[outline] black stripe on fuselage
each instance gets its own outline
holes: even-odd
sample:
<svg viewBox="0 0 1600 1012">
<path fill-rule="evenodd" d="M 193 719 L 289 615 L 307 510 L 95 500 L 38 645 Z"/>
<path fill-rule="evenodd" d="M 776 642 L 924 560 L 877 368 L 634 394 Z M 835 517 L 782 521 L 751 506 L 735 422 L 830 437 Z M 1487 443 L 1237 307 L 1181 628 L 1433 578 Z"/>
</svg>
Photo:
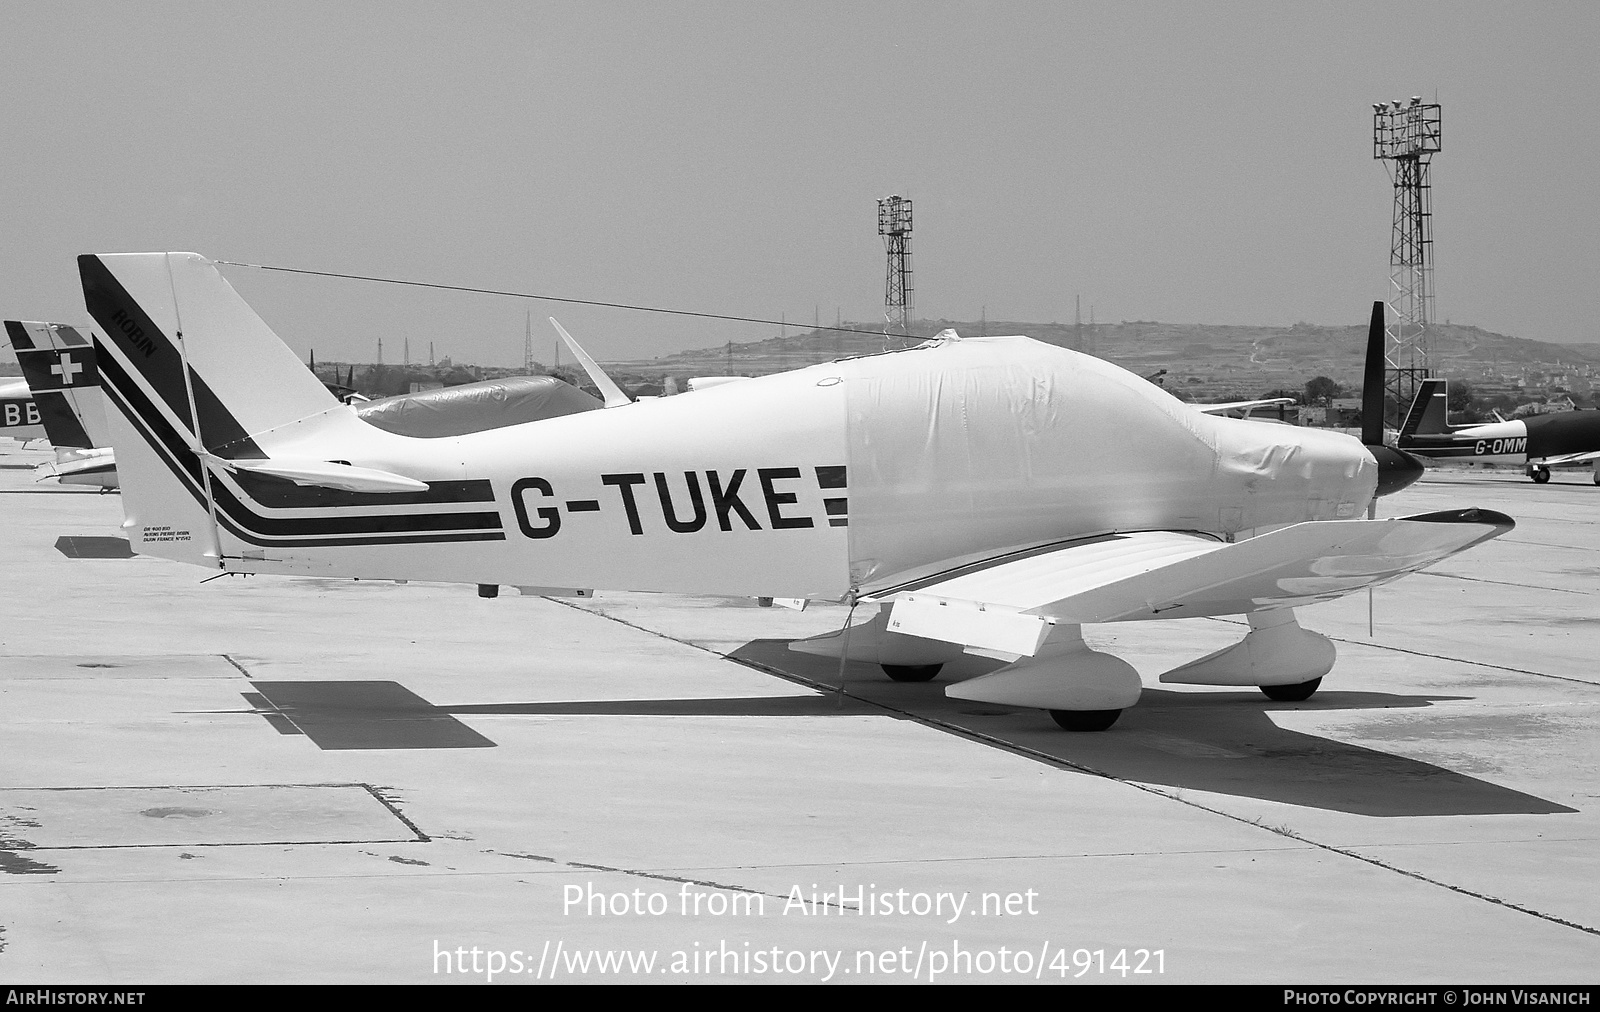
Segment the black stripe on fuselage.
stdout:
<svg viewBox="0 0 1600 1012">
<path fill-rule="evenodd" d="M 305 517 L 267 517 L 253 511 L 235 495 L 222 475 L 213 475 L 212 490 L 219 522 L 243 541 L 262 546 L 360 545 L 506 539 L 498 511 L 436 514 L 400 514 Z M 202 508 L 206 505 L 199 461 L 182 442 L 178 433 L 128 377 L 113 356 L 102 355 L 103 389 Z M 455 489 L 445 489 L 446 494 L 455 494 Z"/>
<path fill-rule="evenodd" d="M 342 508 L 461 503 L 493 503 L 495 498 L 491 483 L 486 479 L 442 481 L 429 482 L 426 492 L 362 493 L 315 486 L 303 486 L 278 476 L 239 470 L 232 473 L 232 478 L 253 501 L 267 507 L 290 509 Z"/>
</svg>

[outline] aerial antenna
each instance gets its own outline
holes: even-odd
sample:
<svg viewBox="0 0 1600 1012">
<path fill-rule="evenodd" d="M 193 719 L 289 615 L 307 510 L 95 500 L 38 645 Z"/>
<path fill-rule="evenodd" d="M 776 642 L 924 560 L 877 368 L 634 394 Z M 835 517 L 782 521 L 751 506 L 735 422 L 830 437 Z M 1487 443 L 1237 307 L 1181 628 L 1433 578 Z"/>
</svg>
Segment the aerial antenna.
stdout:
<svg viewBox="0 0 1600 1012">
<path fill-rule="evenodd" d="M 616 383 L 605 373 L 595 361 L 553 317 L 550 321 L 562 339 L 577 358 L 596 387 L 601 392 L 606 409 L 632 403 L 632 398 L 618 387 Z"/>
<path fill-rule="evenodd" d="M 885 315 L 886 337 L 889 328 L 897 327 L 902 338 L 909 336 L 912 313 L 912 286 L 910 257 L 912 222 L 912 201 L 896 195 L 878 200 L 878 233 L 884 236 L 887 254 L 885 293 Z"/>
<path fill-rule="evenodd" d="M 1441 105 L 1423 102 L 1419 95 L 1406 102 L 1374 103 L 1373 158 L 1384 162 L 1393 183 L 1394 195 L 1391 253 L 1391 285 L 1385 347 L 1385 423 L 1397 429 L 1421 381 L 1430 374 L 1427 326 L 1433 310 L 1433 264 L 1430 168 L 1431 155 L 1441 150 Z"/>
</svg>

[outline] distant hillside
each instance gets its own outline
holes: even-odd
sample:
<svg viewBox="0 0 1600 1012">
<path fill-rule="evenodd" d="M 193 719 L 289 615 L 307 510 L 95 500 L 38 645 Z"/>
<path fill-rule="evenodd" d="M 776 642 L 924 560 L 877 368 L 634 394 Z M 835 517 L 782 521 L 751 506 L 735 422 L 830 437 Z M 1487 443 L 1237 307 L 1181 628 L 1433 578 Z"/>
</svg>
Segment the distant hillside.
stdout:
<svg viewBox="0 0 1600 1012">
<path fill-rule="evenodd" d="M 1020 334 L 1062 347 L 1089 352 L 1146 377 L 1165 369 L 1164 386 L 1185 397 L 1253 396 L 1274 388 L 1298 389 L 1315 376 L 1324 375 L 1349 388 L 1361 385 L 1366 326 L 1329 327 L 1302 323 L 1289 327 L 1218 326 L 1137 321 L 1091 325 L 1002 321 L 935 321 L 917 321 L 914 341 L 951 328 L 964 336 Z M 1440 324 L 1429 328 L 1435 373 L 1477 384 L 1537 385 L 1562 381 L 1569 388 L 1587 392 L 1591 374 L 1600 387 L 1600 345 L 1563 345 L 1509 337 L 1470 326 Z M 902 338 L 814 329 L 783 337 L 684 352 L 652 360 L 614 364 L 619 372 L 654 379 L 708 375 L 762 375 L 835 359 L 875 353 L 907 345 Z M 866 330 L 874 325 L 850 323 L 844 326 Z"/>
</svg>

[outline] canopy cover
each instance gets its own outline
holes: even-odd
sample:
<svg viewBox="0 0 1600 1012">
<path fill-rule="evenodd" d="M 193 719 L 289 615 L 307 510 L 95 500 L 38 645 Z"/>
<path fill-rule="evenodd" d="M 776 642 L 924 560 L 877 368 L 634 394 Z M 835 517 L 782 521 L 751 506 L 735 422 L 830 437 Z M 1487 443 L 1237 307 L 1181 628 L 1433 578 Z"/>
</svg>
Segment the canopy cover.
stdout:
<svg viewBox="0 0 1600 1012">
<path fill-rule="evenodd" d="M 393 434 L 422 438 L 450 437 L 602 408 L 602 401 L 554 376 L 523 376 L 505 378 L 396 396 L 358 405 L 356 411 L 361 420 Z"/>
</svg>

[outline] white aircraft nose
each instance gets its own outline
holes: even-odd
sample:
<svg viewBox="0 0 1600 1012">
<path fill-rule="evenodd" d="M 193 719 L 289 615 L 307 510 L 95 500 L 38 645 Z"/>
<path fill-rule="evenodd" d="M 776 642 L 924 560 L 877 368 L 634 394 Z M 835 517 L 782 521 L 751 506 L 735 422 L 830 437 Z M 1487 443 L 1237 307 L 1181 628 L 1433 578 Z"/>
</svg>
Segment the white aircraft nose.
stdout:
<svg viewBox="0 0 1600 1012">
<path fill-rule="evenodd" d="M 1222 468 L 1243 486 L 1243 528 L 1308 520 L 1349 519 L 1360 516 L 1378 489 L 1380 468 L 1377 459 L 1357 440 L 1342 433 L 1264 423 L 1234 422 L 1218 428 Z"/>
</svg>

